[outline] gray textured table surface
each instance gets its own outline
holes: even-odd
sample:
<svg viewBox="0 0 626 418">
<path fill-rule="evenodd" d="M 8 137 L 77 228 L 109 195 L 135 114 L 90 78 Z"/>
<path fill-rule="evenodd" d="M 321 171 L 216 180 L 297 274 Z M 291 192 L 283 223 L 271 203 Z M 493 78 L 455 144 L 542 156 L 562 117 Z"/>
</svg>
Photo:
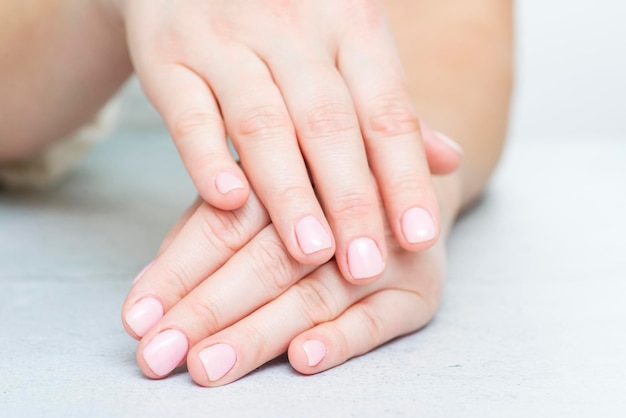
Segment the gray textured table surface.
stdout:
<svg viewBox="0 0 626 418">
<path fill-rule="evenodd" d="M 195 194 L 168 140 L 162 133 L 136 135 L 117 133 L 113 139 L 97 147 L 62 187 L 46 194 L 0 195 L 0 416 L 130 416 L 422 416 L 426 417 L 461 416 L 626 416 L 626 195 L 626 141 L 519 141 L 511 145 L 484 201 L 460 221 L 450 242 L 449 279 L 444 303 L 434 322 L 421 332 L 393 342 L 369 354 L 320 375 L 304 377 L 292 371 L 285 359 L 278 359 L 232 385 L 216 389 L 200 389 L 184 372 L 162 381 L 151 381 L 143 377 L 134 363 L 135 342 L 123 333 L 118 312 L 133 276 L 153 256 L 162 237 Z"/>
</svg>

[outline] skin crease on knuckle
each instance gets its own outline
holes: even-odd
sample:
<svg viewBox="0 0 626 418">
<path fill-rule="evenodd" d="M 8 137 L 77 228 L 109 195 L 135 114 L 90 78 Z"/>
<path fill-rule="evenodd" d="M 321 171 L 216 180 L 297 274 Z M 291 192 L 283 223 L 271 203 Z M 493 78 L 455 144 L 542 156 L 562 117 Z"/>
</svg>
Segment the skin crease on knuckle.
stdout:
<svg viewBox="0 0 626 418">
<path fill-rule="evenodd" d="M 291 257 L 282 243 L 273 237 L 266 236 L 259 240 L 255 246 L 251 258 L 245 261 L 251 264 L 251 269 L 254 273 L 256 282 L 262 283 L 264 288 L 270 288 L 274 294 L 281 294 L 300 278 L 299 274 L 302 270 L 302 266 Z"/>
<path fill-rule="evenodd" d="M 359 129 L 358 122 L 353 112 L 347 105 L 336 102 L 328 102 L 315 106 L 307 112 L 306 121 L 303 127 L 304 129 L 303 135 L 305 139 L 310 139 L 334 137 L 351 132 L 358 133 Z"/>
<path fill-rule="evenodd" d="M 312 326 L 335 318 L 340 311 L 339 304 L 332 292 L 323 282 L 317 278 L 313 277 L 304 279 L 290 289 L 290 293 L 293 292 L 298 301 L 304 316 L 309 319 Z"/>
<path fill-rule="evenodd" d="M 351 222 L 357 219 L 368 219 L 372 213 L 376 213 L 380 208 L 378 202 L 369 200 L 365 193 L 352 191 L 348 192 L 340 192 L 340 197 L 331 202 L 328 202 L 329 211 L 336 222 Z"/>
<path fill-rule="evenodd" d="M 410 104 L 408 97 L 403 98 L 397 94 L 393 94 L 385 97 L 376 99 L 370 107 L 367 126 L 367 130 L 372 136 L 381 137 L 379 136 L 390 137 L 408 134 L 420 135 L 420 125 L 415 113 Z"/>
<path fill-rule="evenodd" d="M 223 123 L 220 115 L 204 110 L 195 109 L 186 111 L 172 118 L 171 131 L 173 137 L 178 141 L 183 142 L 187 142 L 191 140 L 202 136 L 203 133 L 212 130 L 216 127 L 220 130 L 223 130 Z"/>
<path fill-rule="evenodd" d="M 225 253 L 224 259 L 227 259 L 234 255 L 245 241 L 245 235 L 244 231 L 253 227 L 244 214 L 242 216 L 238 210 L 230 211 L 222 211 L 212 208 L 208 204 L 204 204 L 201 211 L 203 220 L 200 224 L 203 239 L 201 245 L 206 247 L 206 251 Z"/>
<path fill-rule="evenodd" d="M 233 133 L 233 137 L 239 140 L 273 143 L 286 137 L 295 135 L 291 120 L 288 114 L 282 109 L 272 106 L 262 106 L 245 110 L 241 113 L 236 122 Z"/>
</svg>

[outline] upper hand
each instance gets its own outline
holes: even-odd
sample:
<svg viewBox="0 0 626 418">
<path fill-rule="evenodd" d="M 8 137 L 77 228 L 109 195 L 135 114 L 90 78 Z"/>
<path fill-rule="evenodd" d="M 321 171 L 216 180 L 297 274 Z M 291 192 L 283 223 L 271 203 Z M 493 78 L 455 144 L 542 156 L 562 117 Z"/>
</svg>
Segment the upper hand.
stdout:
<svg viewBox="0 0 626 418">
<path fill-rule="evenodd" d="M 299 262 L 317 266 L 335 255 L 339 271 L 354 283 L 368 283 L 381 275 L 387 258 L 381 207 L 377 201 L 376 182 L 381 192 L 390 229 L 402 248 L 413 251 L 427 248 L 437 240 L 440 217 L 421 138 L 434 133 L 421 129 L 405 84 L 403 70 L 379 2 L 372 0 L 339 1 L 333 0 L 286 1 L 282 0 L 120 0 L 133 62 L 145 92 L 165 120 L 200 195 L 213 206 L 227 210 L 242 207 L 250 192 L 246 177 L 232 159 L 226 146 L 226 132 L 230 135 L 240 155 L 243 167 L 288 252 Z M 311 186 L 307 166 L 317 191 Z"/>
</svg>

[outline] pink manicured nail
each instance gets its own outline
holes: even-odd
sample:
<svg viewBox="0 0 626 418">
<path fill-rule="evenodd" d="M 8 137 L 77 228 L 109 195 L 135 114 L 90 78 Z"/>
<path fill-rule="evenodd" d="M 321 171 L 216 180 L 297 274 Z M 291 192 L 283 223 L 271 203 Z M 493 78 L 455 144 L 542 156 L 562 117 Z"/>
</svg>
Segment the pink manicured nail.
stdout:
<svg viewBox="0 0 626 418">
<path fill-rule="evenodd" d="M 146 334 L 162 317 L 164 313 L 164 309 L 159 301 L 153 298 L 147 297 L 137 302 L 127 313 L 125 317 L 126 322 L 131 329 L 140 337 Z"/>
<path fill-rule="evenodd" d="M 313 216 L 305 216 L 297 223 L 295 228 L 296 236 L 299 246 L 305 254 L 311 254 L 331 247 L 332 245 L 331 237 L 319 221 Z"/>
<path fill-rule="evenodd" d="M 431 215 L 425 210 L 421 208 L 412 208 L 407 210 L 402 217 L 401 224 L 403 233 L 407 241 L 411 243 L 419 243 L 429 241 L 433 239 L 437 236 L 437 228 Z"/>
<path fill-rule="evenodd" d="M 422 121 L 421 124 L 421 128 L 422 134 L 425 140 L 432 140 L 434 139 L 443 142 L 460 154 L 463 154 L 463 151 L 460 145 L 449 137 L 442 133 L 437 131 L 433 130 L 429 127 Z"/>
<path fill-rule="evenodd" d="M 325 344 L 321 341 L 317 340 L 307 340 L 301 345 L 307 357 L 308 362 L 308 366 L 312 367 L 316 366 L 325 358 L 327 351 Z"/>
<path fill-rule="evenodd" d="M 237 360 L 236 352 L 230 345 L 221 343 L 209 347 L 199 352 L 198 356 L 204 367 L 208 376 L 209 381 L 216 381 L 224 377 L 234 366 Z"/>
<path fill-rule="evenodd" d="M 457 151 L 458 153 L 463 154 L 463 150 L 461 146 L 456 142 L 449 137 L 442 133 L 437 131 L 434 131 L 434 133 L 441 141 L 445 143 L 449 146 Z"/>
<path fill-rule="evenodd" d="M 228 172 L 221 172 L 216 178 L 215 184 L 218 190 L 221 194 L 225 195 L 234 190 L 241 189 L 245 187 L 241 180 L 233 174 Z"/>
<path fill-rule="evenodd" d="M 180 331 L 171 329 L 162 332 L 155 337 L 143 350 L 143 358 L 152 371 L 159 376 L 164 376 L 170 373 L 173 369 L 177 367 L 186 355 L 188 350 L 188 342 L 186 336 Z"/>
<path fill-rule="evenodd" d="M 143 268 L 137 275 L 134 279 L 131 285 L 134 285 L 143 275 L 154 263 L 154 261 L 152 261 Z"/>
<path fill-rule="evenodd" d="M 378 275 L 382 273 L 384 269 L 384 264 L 381 253 L 376 243 L 371 238 L 358 238 L 351 242 L 348 249 L 348 264 L 350 272 L 354 279 L 367 279 Z"/>
</svg>

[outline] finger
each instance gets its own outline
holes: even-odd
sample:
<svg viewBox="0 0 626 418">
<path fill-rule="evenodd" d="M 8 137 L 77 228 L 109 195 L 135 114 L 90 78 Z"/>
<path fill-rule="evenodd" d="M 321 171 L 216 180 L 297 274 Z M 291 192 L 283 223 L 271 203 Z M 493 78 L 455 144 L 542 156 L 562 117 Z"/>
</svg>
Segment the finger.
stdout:
<svg viewBox="0 0 626 418">
<path fill-rule="evenodd" d="M 314 268 L 297 262 L 290 257 L 272 225 L 263 230 L 249 243 L 238 252 L 220 269 L 199 285 L 165 315 L 143 338 L 137 350 L 137 359 L 141 368 L 147 376 L 154 378 L 164 377 L 183 361 L 188 348 L 204 338 L 225 328 L 276 298 Z"/>
<path fill-rule="evenodd" d="M 122 312 L 123 322 L 128 333 L 135 338 L 141 337 L 169 310 L 201 282 L 215 272 L 241 248 L 249 242 L 269 221 L 268 215 L 253 193 L 245 207 L 232 211 L 220 211 L 205 203 L 199 207 L 169 246 L 139 278 L 132 288 L 123 306 Z"/>
<path fill-rule="evenodd" d="M 167 234 L 164 239 L 157 253 L 157 256 L 161 255 L 167 249 L 189 220 L 198 209 L 204 202 L 203 198 L 198 197 L 191 206 L 186 209 L 182 216 L 178 219 L 176 223 L 172 228 Z"/>
<path fill-rule="evenodd" d="M 403 248 L 412 251 L 424 250 L 435 243 L 439 234 L 439 211 L 420 131 L 420 126 L 405 83 L 403 70 L 390 34 L 381 23 L 375 27 L 373 35 L 365 37 L 356 31 L 348 31 L 339 51 L 338 64 L 353 97 L 364 135 L 368 158 L 379 187 L 390 224 L 398 241 Z"/>
<path fill-rule="evenodd" d="M 243 173 L 232 157 L 228 148 L 225 131 L 221 114 L 210 89 L 203 79 L 187 67 L 176 64 L 160 64 L 154 59 L 154 65 L 142 65 L 137 68 L 138 75 L 146 94 L 163 118 L 171 134 L 185 166 L 202 198 L 217 208 L 228 210 L 239 208 L 244 204 L 249 194 L 249 186 Z"/>
<path fill-rule="evenodd" d="M 421 121 L 420 125 L 426 156 L 431 174 L 436 175 L 444 175 L 449 174 L 457 170 L 460 166 L 463 159 L 463 151 L 459 144 L 440 132 L 434 131 Z"/>
<path fill-rule="evenodd" d="M 188 369 L 193 379 L 202 386 L 218 386 L 232 382 L 286 351 L 289 343 L 294 337 L 317 324 L 333 319 L 349 306 L 363 296 L 367 290 L 367 286 L 355 286 L 342 279 L 335 263 L 328 263 L 290 288 L 282 295 L 232 326 L 198 343 L 191 349 L 187 358 Z"/>
<path fill-rule="evenodd" d="M 379 204 L 375 185 L 372 180 L 358 119 L 349 93 L 332 60 L 321 53 L 316 54 L 314 48 L 307 48 L 311 57 L 299 58 L 285 52 L 272 54 L 268 51 L 272 73 L 284 97 L 295 124 L 299 142 L 336 240 L 336 261 L 343 275 L 353 283 L 366 284 L 380 277 L 383 272 L 387 254 L 384 236 L 383 219 Z M 289 52 L 287 48 L 276 50 Z"/>
<path fill-rule="evenodd" d="M 232 51 L 221 65 L 208 67 L 205 76 L 210 79 L 219 102 L 231 137 L 240 156 L 242 164 L 259 197 L 267 209 L 278 233 L 292 256 L 301 263 L 319 265 L 330 259 L 334 252 L 334 244 L 329 226 L 313 190 L 288 112 L 281 95 L 264 63 L 250 50 Z"/>
<path fill-rule="evenodd" d="M 339 365 L 354 357 L 364 354 L 392 339 L 415 331 L 426 325 L 434 314 L 434 309 L 418 294 L 404 290 L 389 289 L 378 292 L 355 304 L 335 320 L 323 323 L 299 335 L 291 342 L 288 352 L 290 362 L 295 369 L 304 374 L 314 374 Z"/>
</svg>

